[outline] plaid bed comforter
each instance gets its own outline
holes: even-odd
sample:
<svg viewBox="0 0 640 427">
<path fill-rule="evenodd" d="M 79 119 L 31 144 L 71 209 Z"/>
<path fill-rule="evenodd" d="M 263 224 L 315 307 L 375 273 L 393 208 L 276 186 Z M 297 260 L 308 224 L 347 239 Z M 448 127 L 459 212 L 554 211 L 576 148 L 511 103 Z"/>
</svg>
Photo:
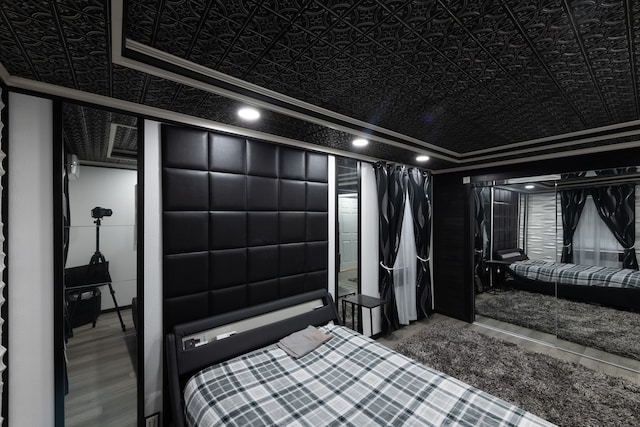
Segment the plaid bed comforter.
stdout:
<svg viewBox="0 0 640 427">
<path fill-rule="evenodd" d="M 504 401 L 412 360 L 344 327 L 328 326 L 320 329 L 334 337 L 311 353 L 295 360 L 275 345 L 270 346 L 203 370 L 190 379 L 184 392 L 187 422 L 192 426 L 355 426 L 436 426 L 445 425 L 468 426 L 547 426 L 551 424 Z"/>
<path fill-rule="evenodd" d="M 549 282 L 557 282 L 562 284 L 607 287 L 630 288 L 636 288 L 640 289 L 640 271 L 628 269 L 622 269 L 607 267 L 588 266 L 582 265 L 558 263 L 540 260 L 528 260 L 513 263 L 508 267 L 516 274 L 531 279 Z"/>
</svg>

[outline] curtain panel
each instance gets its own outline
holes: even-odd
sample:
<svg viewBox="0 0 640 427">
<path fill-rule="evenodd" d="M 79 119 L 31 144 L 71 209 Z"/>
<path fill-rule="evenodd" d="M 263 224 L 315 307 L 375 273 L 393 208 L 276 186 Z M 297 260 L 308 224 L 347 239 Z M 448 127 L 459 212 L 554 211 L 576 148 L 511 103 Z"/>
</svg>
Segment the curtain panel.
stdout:
<svg viewBox="0 0 640 427">
<path fill-rule="evenodd" d="M 623 268 L 638 269 L 638 264 L 634 246 L 635 242 L 635 184 L 622 184 L 610 186 L 596 187 L 586 189 L 560 190 L 563 230 L 563 245 L 561 263 L 573 263 L 573 254 L 572 241 L 587 195 L 591 195 L 595 204 L 600 217 L 624 249 L 623 260 Z M 635 167 L 594 171 L 597 176 L 620 175 L 637 172 Z M 575 174 L 563 174 L 562 178 L 584 177 L 586 172 Z"/>
<path fill-rule="evenodd" d="M 399 324 L 402 325 L 408 325 L 413 321 L 418 319 L 417 277 L 418 266 L 416 262 L 417 256 L 415 242 L 416 238 L 413 225 L 413 217 L 409 203 L 405 202 L 405 207 L 403 210 L 403 215 L 402 226 L 400 232 L 399 248 L 393 268 L 393 287 L 394 291 Z M 405 190 L 405 200 L 408 198 L 407 190 Z M 405 171 L 403 176 L 407 176 Z"/>
<path fill-rule="evenodd" d="M 560 190 L 561 206 L 563 244 L 561 258 L 561 263 L 573 263 L 573 250 L 572 245 L 573 237 L 581 215 L 586 200 L 587 192 L 583 189 L 573 189 L 569 190 Z"/>
<path fill-rule="evenodd" d="M 484 187 L 475 187 L 472 193 L 474 200 L 474 286 L 476 294 L 484 291 L 485 276 L 484 271 L 484 261 L 485 257 L 484 248 L 488 233 L 485 233 L 485 217 L 483 197 L 483 191 Z"/>
<path fill-rule="evenodd" d="M 394 165 L 390 165 L 383 162 L 379 162 L 374 165 L 376 178 L 379 214 L 379 288 L 380 296 L 387 301 L 383 315 L 383 322 L 387 322 L 385 326 L 397 329 L 399 324 L 393 284 L 393 267 L 395 263 L 398 251 L 404 211 L 406 184 L 406 174 L 404 178 L 402 168 Z"/>
<path fill-rule="evenodd" d="M 638 264 L 634 246 L 635 244 L 635 185 L 631 184 L 622 184 L 613 186 L 597 187 L 590 189 L 590 191 L 600 217 L 604 222 L 624 249 L 623 262 L 623 268 L 638 269 Z"/>
<path fill-rule="evenodd" d="M 431 198 L 431 174 L 427 171 L 422 171 L 416 168 L 411 168 L 408 173 L 409 181 L 409 196 L 413 219 L 413 223 L 415 238 L 417 270 L 416 287 L 416 301 L 418 318 L 425 317 L 432 313 L 432 302 L 430 272 L 430 263 L 431 217 L 432 213 Z"/>
<path fill-rule="evenodd" d="M 432 312 L 431 275 L 429 266 L 432 210 L 431 199 L 431 174 L 427 171 L 422 171 L 416 168 L 408 169 L 404 166 L 394 165 L 378 162 L 374 167 L 376 177 L 379 213 L 379 289 L 381 297 L 388 301 L 382 320 L 390 327 L 397 328 L 399 324 L 398 309 L 394 285 L 394 268 L 398 254 L 405 210 L 410 209 L 412 221 L 414 236 L 416 274 L 415 285 L 415 307 L 418 318 L 426 316 Z M 407 193 L 409 198 L 408 207 L 405 202 Z"/>
</svg>

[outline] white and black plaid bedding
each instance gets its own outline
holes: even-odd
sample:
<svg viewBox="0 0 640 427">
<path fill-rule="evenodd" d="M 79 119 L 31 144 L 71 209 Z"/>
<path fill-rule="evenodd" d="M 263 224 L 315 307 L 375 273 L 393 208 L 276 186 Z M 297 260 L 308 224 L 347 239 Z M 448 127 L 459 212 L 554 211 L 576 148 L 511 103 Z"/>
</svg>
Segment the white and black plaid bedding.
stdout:
<svg viewBox="0 0 640 427">
<path fill-rule="evenodd" d="M 590 266 L 562 263 L 558 263 L 541 260 L 529 260 L 525 261 L 520 261 L 510 264 L 510 269 L 517 275 L 531 279 L 549 282 L 557 282 L 561 284 L 606 287 L 629 288 L 635 288 L 640 289 L 640 272 L 636 270 L 605 267 Z"/>
<path fill-rule="evenodd" d="M 551 424 L 504 401 L 412 360 L 344 327 L 330 326 L 321 329 L 334 337 L 312 352 L 295 360 L 275 344 L 203 370 L 190 379 L 184 390 L 186 418 L 190 426 L 375 426 L 436 426 L 445 425 L 468 426 L 539 426 Z"/>
</svg>

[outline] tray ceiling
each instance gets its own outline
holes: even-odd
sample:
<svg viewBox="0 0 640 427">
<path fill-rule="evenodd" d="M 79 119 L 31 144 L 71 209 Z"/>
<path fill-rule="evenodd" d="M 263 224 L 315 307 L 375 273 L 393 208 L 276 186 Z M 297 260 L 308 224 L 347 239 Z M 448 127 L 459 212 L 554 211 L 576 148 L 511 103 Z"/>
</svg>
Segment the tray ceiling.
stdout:
<svg viewBox="0 0 640 427">
<path fill-rule="evenodd" d="M 640 56 L 640 2 L 579 0 L 393 1 L 258 0 L 70 1 L 3 1 L 0 7 L 0 59 L 11 81 L 23 78 L 162 109 L 253 131 L 380 159 L 412 164 L 418 152 L 432 156 L 425 168 L 442 169 L 516 159 L 585 148 L 634 146 L 640 132 L 637 70 Z M 244 124 L 234 115 L 237 107 L 250 102 L 263 110 L 263 119 L 255 124 Z M 358 150 L 350 145 L 354 135 L 368 135 L 372 143 Z M 112 45 L 115 32 L 123 41 L 122 47 Z M 119 51 L 128 62 L 114 60 L 114 52 Z"/>
</svg>

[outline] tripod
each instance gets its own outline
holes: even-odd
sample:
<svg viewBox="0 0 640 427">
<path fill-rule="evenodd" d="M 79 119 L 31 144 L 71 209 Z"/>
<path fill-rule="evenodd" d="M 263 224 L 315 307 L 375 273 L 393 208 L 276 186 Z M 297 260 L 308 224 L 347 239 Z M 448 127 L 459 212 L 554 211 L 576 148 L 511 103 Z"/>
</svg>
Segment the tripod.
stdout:
<svg viewBox="0 0 640 427">
<path fill-rule="evenodd" d="M 122 318 L 118 304 L 115 297 L 115 292 L 112 286 L 111 279 L 108 269 L 108 265 L 103 254 L 102 255 L 99 249 L 99 232 L 101 224 L 101 218 L 96 218 L 94 222 L 96 225 L 96 251 L 92 256 L 89 265 L 89 272 L 98 278 L 104 278 L 104 284 L 107 284 L 119 319 L 123 333 L 126 329 L 126 328 Z"/>
</svg>

